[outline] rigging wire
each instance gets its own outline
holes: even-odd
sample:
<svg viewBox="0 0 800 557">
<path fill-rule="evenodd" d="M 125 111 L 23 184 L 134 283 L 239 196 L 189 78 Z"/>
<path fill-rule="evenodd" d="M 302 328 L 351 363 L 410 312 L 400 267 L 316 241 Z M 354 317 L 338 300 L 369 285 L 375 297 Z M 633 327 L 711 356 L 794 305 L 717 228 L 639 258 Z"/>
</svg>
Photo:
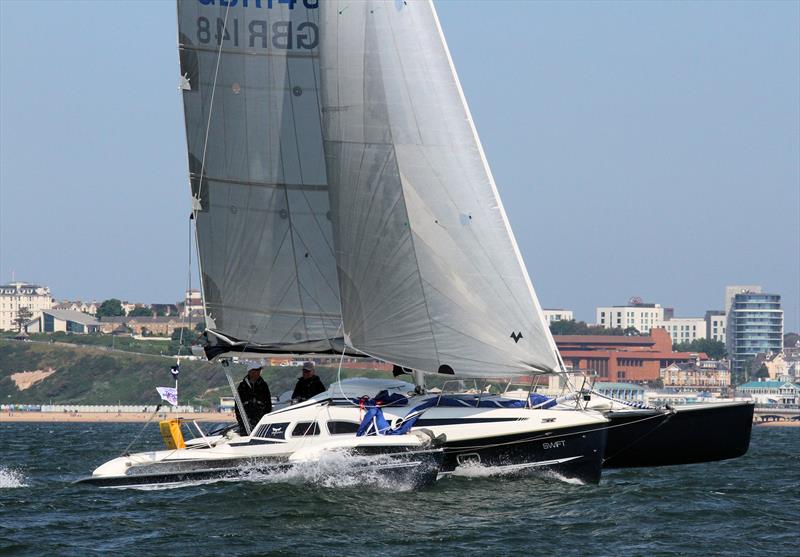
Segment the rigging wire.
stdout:
<svg viewBox="0 0 800 557">
<path fill-rule="evenodd" d="M 191 293 L 192 281 L 192 222 L 190 219 L 188 229 L 188 257 L 187 280 L 187 294 Z M 178 364 L 180 363 L 179 357 L 183 347 L 183 339 L 187 317 L 190 317 L 186 300 L 184 300 L 184 309 L 181 324 L 178 350 L 176 356 Z M 189 320 L 189 324 L 191 324 L 191 320 Z M 187 348 L 187 353 L 189 352 Z"/>
<path fill-rule="evenodd" d="M 136 443 L 141 436 L 144 431 L 153 419 L 158 413 L 162 405 L 163 404 L 159 403 L 154 411 L 137 434 L 133 439 L 127 446 L 119 456 L 128 456 L 130 448 Z"/>
</svg>

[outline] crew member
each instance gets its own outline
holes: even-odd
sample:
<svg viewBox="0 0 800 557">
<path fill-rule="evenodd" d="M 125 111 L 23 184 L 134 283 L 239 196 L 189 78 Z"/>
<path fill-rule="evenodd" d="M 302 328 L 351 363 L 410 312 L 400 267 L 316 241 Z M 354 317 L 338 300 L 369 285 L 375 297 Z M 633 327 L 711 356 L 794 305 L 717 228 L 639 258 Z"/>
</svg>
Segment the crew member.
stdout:
<svg viewBox="0 0 800 557">
<path fill-rule="evenodd" d="M 247 374 L 237 388 L 238 395 L 248 419 L 251 429 L 255 426 L 264 415 L 272 411 L 272 405 L 271 394 L 268 385 L 261 376 L 262 364 L 258 362 L 248 362 Z M 243 420 L 237 404 L 236 411 L 236 416 L 240 433 L 244 434 L 246 431 L 244 427 Z"/>
<path fill-rule="evenodd" d="M 304 401 L 320 393 L 324 392 L 326 388 L 315 372 L 315 366 L 313 361 L 308 361 L 303 364 L 302 371 L 302 376 L 299 378 L 292 394 L 292 400 L 299 402 Z"/>
</svg>

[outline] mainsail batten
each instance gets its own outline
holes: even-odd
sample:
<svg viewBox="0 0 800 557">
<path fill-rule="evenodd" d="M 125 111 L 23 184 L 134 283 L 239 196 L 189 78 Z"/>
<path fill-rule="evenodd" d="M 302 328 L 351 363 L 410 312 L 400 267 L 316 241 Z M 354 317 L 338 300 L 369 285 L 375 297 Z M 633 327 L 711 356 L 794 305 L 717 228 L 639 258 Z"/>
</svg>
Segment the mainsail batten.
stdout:
<svg viewBox="0 0 800 557">
<path fill-rule="evenodd" d="M 512 375 L 560 369 L 556 352 L 506 218 L 477 137 L 431 2 L 338 2 L 321 3 L 320 49 L 323 128 L 345 336 L 359 350 L 405 367 L 427 371 L 453 371 L 460 375 Z"/>
<path fill-rule="evenodd" d="M 318 25 L 316 3 L 276 4 L 266 11 L 254 5 L 183 0 L 178 2 L 179 44 L 187 143 L 205 307 L 209 325 L 217 332 L 209 335 L 210 346 L 219 353 L 256 349 L 265 352 L 327 352 L 338 350 L 341 344 L 339 291 L 333 253 L 328 190 L 322 142 L 319 90 Z"/>
</svg>

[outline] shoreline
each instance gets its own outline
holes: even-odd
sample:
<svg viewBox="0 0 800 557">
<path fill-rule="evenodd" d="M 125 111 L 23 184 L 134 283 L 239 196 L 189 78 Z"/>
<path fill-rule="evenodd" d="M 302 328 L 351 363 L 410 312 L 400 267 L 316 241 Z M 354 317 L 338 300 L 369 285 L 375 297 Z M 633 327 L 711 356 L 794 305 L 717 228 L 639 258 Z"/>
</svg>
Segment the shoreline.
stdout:
<svg viewBox="0 0 800 557">
<path fill-rule="evenodd" d="M 773 421 L 767 422 L 753 421 L 754 427 L 800 427 L 800 421 Z"/>
<path fill-rule="evenodd" d="M 152 413 L 80 412 L 67 413 L 22 411 L 0 413 L 0 422 L 64 423 L 141 423 L 146 422 L 152 418 L 153 423 L 163 419 L 178 418 L 208 422 L 235 422 L 235 417 L 232 412 L 180 413 L 159 413 L 154 418 Z"/>
</svg>

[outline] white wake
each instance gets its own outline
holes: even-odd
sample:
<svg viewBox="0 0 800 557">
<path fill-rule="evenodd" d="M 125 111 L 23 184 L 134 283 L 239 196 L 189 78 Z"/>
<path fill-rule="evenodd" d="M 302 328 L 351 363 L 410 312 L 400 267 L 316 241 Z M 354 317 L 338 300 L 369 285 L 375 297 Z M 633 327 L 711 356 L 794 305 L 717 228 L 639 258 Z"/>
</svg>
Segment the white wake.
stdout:
<svg viewBox="0 0 800 557">
<path fill-rule="evenodd" d="M 1 466 L 0 467 L 0 489 L 7 488 L 14 488 L 27 487 L 26 479 L 22 473 L 17 470 L 11 469 Z"/>
</svg>

